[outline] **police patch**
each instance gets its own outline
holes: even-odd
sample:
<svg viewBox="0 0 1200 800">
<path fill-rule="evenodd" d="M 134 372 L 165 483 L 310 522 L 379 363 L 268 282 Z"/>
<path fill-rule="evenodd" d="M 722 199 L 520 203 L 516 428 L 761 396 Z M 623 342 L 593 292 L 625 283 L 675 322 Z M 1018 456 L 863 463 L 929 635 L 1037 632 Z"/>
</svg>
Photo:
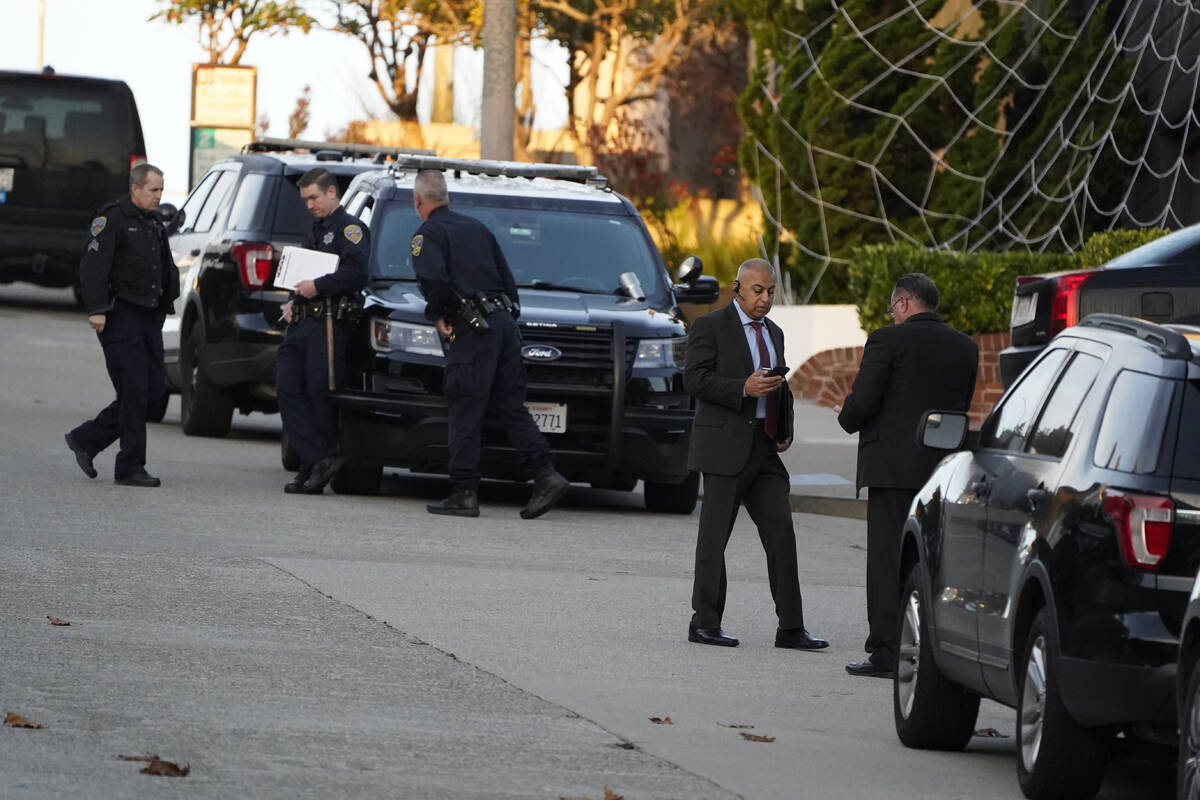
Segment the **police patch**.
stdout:
<svg viewBox="0 0 1200 800">
<path fill-rule="evenodd" d="M 107 220 L 105 216 L 98 216 L 91 222 L 90 232 L 93 237 L 98 236 L 103 231 L 107 224 Z"/>
<path fill-rule="evenodd" d="M 423 234 L 416 234 L 411 241 L 411 250 L 412 256 L 416 257 L 420 255 L 423 244 Z"/>
<path fill-rule="evenodd" d="M 333 232 L 327 232 L 322 239 L 322 244 L 328 245 L 332 243 L 334 236 Z"/>
<path fill-rule="evenodd" d="M 355 224 L 350 224 L 345 227 L 343 231 L 345 237 L 353 244 L 357 245 L 363 238 L 363 233 L 361 227 Z"/>
</svg>

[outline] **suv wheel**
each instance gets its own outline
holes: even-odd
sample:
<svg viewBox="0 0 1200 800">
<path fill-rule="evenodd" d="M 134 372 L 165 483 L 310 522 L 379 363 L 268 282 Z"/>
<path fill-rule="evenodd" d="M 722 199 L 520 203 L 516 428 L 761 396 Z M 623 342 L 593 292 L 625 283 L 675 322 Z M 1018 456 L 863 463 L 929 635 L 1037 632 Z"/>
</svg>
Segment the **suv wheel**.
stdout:
<svg viewBox="0 0 1200 800">
<path fill-rule="evenodd" d="M 1020 665 L 1017 716 L 1018 748 L 1017 769 L 1020 786 L 1026 797 L 1036 800 L 1043 798 L 1076 798 L 1086 800 L 1095 796 L 1102 780 L 1110 739 L 1107 730 L 1083 727 L 1071 718 L 1062 702 L 1058 686 L 1057 657 L 1049 630 L 1047 609 L 1043 608 L 1037 614 L 1029 632 Z"/>
<path fill-rule="evenodd" d="M 300 459 L 294 448 L 291 445 L 285 429 L 281 434 L 281 463 L 284 470 L 291 472 L 296 472 L 301 468 Z"/>
<path fill-rule="evenodd" d="M 897 659 L 893 689 L 894 718 L 898 737 L 904 745 L 912 748 L 955 751 L 963 749 L 972 737 L 981 697 L 965 690 L 945 677 L 936 664 L 928 631 L 927 610 L 921 600 L 919 584 L 919 567 L 915 564 L 909 573 L 900 597 L 901 604 Z"/>
<path fill-rule="evenodd" d="M 232 395 L 224 391 L 211 382 L 198 356 L 203 341 L 199 324 L 192 326 L 184 342 L 180 357 L 180 367 L 182 381 L 180 411 L 182 426 L 185 434 L 196 436 L 223 437 L 227 435 L 231 424 L 233 409 Z"/>
<path fill-rule="evenodd" d="M 682 483 L 668 483 L 645 481 L 644 487 L 645 508 L 651 512 L 686 514 L 692 513 L 697 502 L 700 476 L 698 472 L 691 471 Z"/>
<path fill-rule="evenodd" d="M 1188 799 L 1200 797 L 1200 669 L 1192 668 L 1186 691 L 1181 703 L 1183 712 L 1180 721 L 1180 734 L 1177 781 L 1178 797 Z"/>
<path fill-rule="evenodd" d="M 365 464 L 348 461 L 332 478 L 330 484 L 334 491 L 340 494 L 374 495 L 380 492 L 382 477 L 382 466 Z"/>
</svg>

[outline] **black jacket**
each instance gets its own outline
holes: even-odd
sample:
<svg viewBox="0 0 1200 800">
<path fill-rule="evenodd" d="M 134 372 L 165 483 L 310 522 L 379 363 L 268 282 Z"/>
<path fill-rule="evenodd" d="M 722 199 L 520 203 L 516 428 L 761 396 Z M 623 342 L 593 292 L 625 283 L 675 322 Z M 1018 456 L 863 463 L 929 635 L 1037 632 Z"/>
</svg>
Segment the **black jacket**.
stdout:
<svg viewBox="0 0 1200 800">
<path fill-rule="evenodd" d="M 80 266 L 80 278 L 84 309 L 89 315 L 105 313 L 112 309 L 117 299 L 172 314 L 174 300 L 179 296 L 179 272 L 174 262 L 163 225 L 153 213 L 143 211 L 133 204 L 132 199 L 127 195 L 102 207 L 91 223 L 90 235 Z"/>
<path fill-rule="evenodd" d="M 949 326 L 934 313 L 924 312 L 910 317 L 903 323 L 878 329 L 869 334 L 858 373 L 837 420 L 845 431 L 860 433 L 856 487 L 915 489 L 923 485 L 944 453 L 921 446 L 916 436 L 920 417 L 926 410 L 968 411 L 974 393 L 979 349 L 971 338 Z"/>
<path fill-rule="evenodd" d="M 752 356 L 741 320 L 733 303 L 697 318 L 689 329 L 684 376 L 684 389 L 698 400 L 692 429 L 687 469 L 720 475 L 737 475 L 746 464 L 755 433 L 757 398 L 744 396 L 745 382 L 754 370 Z M 790 440 L 793 427 L 793 400 L 785 380 L 779 388 L 780 440 Z M 783 331 L 767 318 L 766 327 L 770 334 L 778 363 L 785 364 Z"/>
<path fill-rule="evenodd" d="M 339 257 L 338 265 L 334 272 L 314 279 L 314 283 L 320 296 L 329 297 L 344 295 L 356 295 L 365 287 L 367 280 L 367 264 L 370 247 L 369 231 L 363 223 L 339 205 L 329 216 L 314 221 L 311 231 L 301 245 L 306 248 L 334 254 Z"/>
<path fill-rule="evenodd" d="M 411 241 L 411 255 L 420 290 L 427 302 L 426 317 L 433 322 L 442 317 L 452 322 L 458 312 L 459 298 L 475 298 L 480 292 L 491 298 L 503 293 L 515 304 L 519 301 L 515 279 L 493 234 L 482 222 L 442 206 L 434 210 L 418 229 Z"/>
</svg>

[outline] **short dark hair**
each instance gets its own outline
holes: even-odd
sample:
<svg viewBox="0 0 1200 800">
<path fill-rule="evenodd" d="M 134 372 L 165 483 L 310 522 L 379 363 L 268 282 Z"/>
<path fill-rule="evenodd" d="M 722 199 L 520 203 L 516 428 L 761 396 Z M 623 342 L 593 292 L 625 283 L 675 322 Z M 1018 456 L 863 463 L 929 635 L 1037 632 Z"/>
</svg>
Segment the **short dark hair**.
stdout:
<svg viewBox="0 0 1200 800">
<path fill-rule="evenodd" d="M 903 293 L 915 299 L 928 311 L 937 311 L 940 301 L 939 292 L 935 284 L 929 276 L 923 273 L 909 273 L 897 280 L 892 295 Z"/>
<path fill-rule="evenodd" d="M 319 167 L 311 169 L 302 175 L 298 181 L 298 187 L 302 189 L 314 184 L 322 192 L 327 192 L 329 189 L 337 186 L 336 178 L 327 170 Z"/>
<path fill-rule="evenodd" d="M 130 186 L 141 186 L 145 184 L 150 173 L 154 173 L 162 177 L 164 172 L 159 168 L 146 162 L 142 162 L 134 166 L 130 172 Z"/>
</svg>

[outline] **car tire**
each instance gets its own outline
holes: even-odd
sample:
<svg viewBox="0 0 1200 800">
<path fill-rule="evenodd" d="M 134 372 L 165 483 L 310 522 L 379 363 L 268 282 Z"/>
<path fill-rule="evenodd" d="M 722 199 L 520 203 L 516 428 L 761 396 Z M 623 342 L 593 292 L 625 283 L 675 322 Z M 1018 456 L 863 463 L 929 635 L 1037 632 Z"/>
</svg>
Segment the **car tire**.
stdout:
<svg viewBox="0 0 1200 800">
<path fill-rule="evenodd" d="M 281 463 L 284 470 L 291 472 L 297 472 L 301 465 L 299 456 L 291 445 L 285 429 L 281 434 Z"/>
<path fill-rule="evenodd" d="M 1190 800 L 1200 796 L 1200 669 L 1193 666 L 1184 695 L 1180 704 L 1182 712 L 1179 722 L 1179 742 L 1177 780 L 1177 797 L 1181 800 Z"/>
<path fill-rule="evenodd" d="M 380 491 L 382 479 L 382 466 L 358 463 L 348 461 L 333 477 L 330 482 L 332 489 L 338 494 L 361 495 L 376 495 Z"/>
<path fill-rule="evenodd" d="M 894 719 L 898 737 L 904 745 L 911 748 L 950 751 L 962 750 L 972 738 L 981 698 L 946 678 L 937 666 L 929 633 L 928 606 L 921 599 L 919 565 L 914 565 L 907 577 L 900 598 L 900 618 L 893 690 Z"/>
<path fill-rule="evenodd" d="M 695 508 L 698 496 L 700 475 L 693 470 L 681 483 L 669 483 L 644 481 L 644 502 L 647 510 L 659 513 L 690 514 Z"/>
<path fill-rule="evenodd" d="M 222 437 L 227 435 L 230 428 L 233 411 L 233 396 L 214 384 L 208 376 L 198 354 L 203 343 L 200 325 L 193 325 L 184 341 L 180 356 L 181 386 L 180 417 L 184 433 L 191 436 Z"/>
<path fill-rule="evenodd" d="M 1039 611 L 1030 628 L 1019 664 L 1017 695 L 1017 768 L 1019 784 L 1026 797 L 1036 800 L 1059 798 L 1066 800 L 1089 800 L 1095 796 L 1101 784 L 1112 738 L 1110 730 L 1082 726 L 1071 717 L 1062 701 L 1057 674 L 1057 648 L 1050 631 L 1048 610 L 1044 608 Z"/>
</svg>

